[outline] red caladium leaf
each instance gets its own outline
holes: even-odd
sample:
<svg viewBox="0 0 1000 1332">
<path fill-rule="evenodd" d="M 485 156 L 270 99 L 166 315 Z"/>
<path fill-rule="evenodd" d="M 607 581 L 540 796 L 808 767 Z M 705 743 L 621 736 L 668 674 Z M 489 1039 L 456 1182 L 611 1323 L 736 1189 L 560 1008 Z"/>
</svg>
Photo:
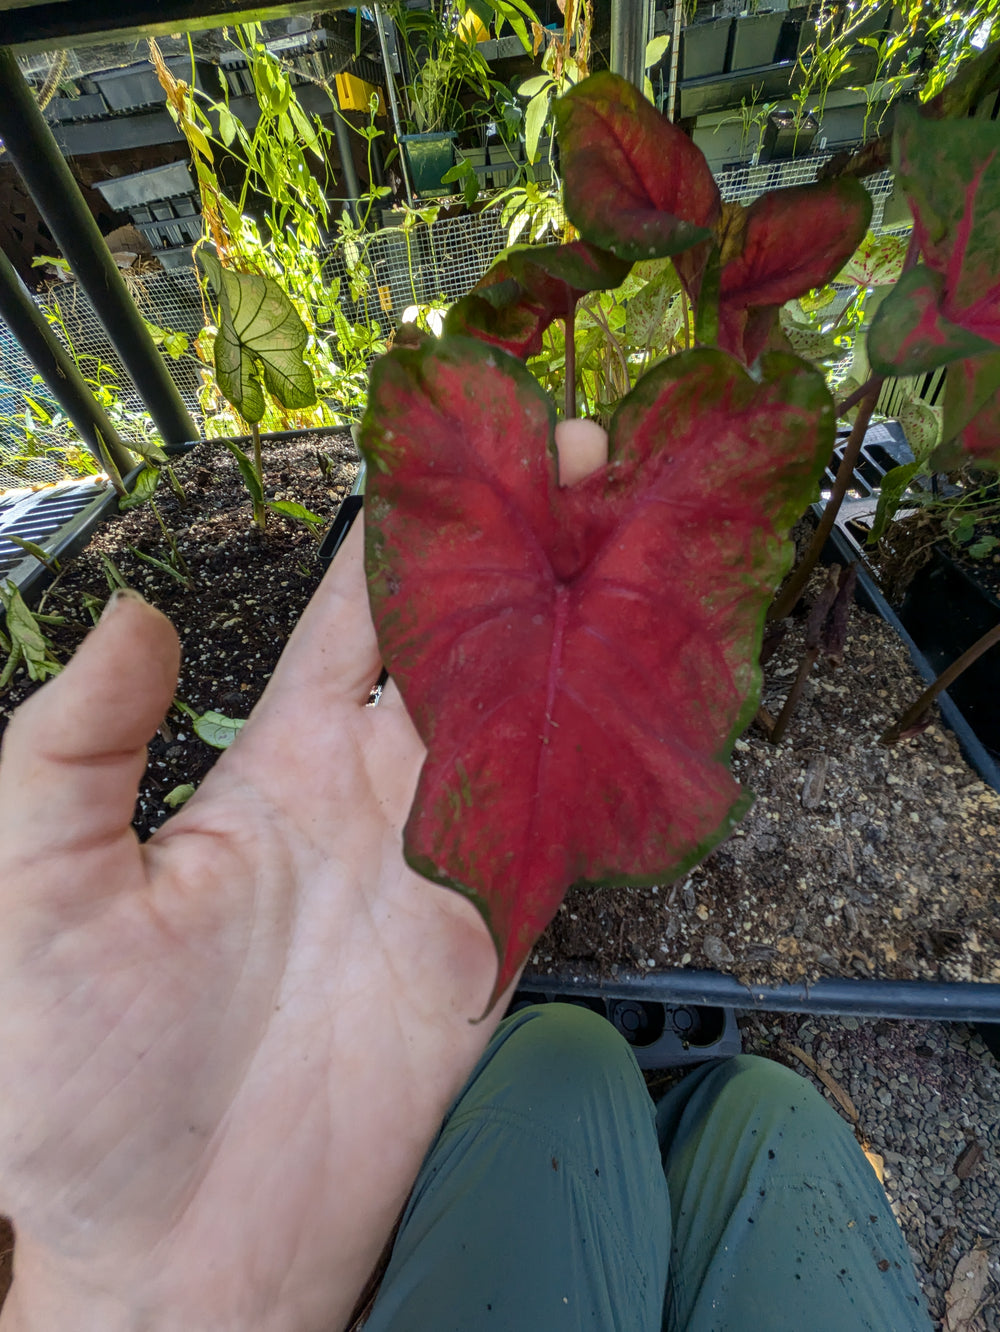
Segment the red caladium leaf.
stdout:
<svg viewBox="0 0 1000 1332">
<path fill-rule="evenodd" d="M 540 350 L 542 335 L 554 318 L 567 318 L 581 296 L 590 291 L 617 287 L 629 273 L 631 264 L 580 241 L 562 245 L 517 247 L 509 250 L 504 259 L 495 264 L 465 298 L 457 302 L 446 314 L 444 333 L 471 336 L 498 346 L 524 359 Z"/>
<path fill-rule="evenodd" d="M 949 368 L 946 376 L 942 428 L 942 445 L 931 458 L 931 466 L 937 470 L 948 470 L 970 459 L 1000 468 L 1000 349 L 987 354 L 969 358 Z"/>
<path fill-rule="evenodd" d="M 605 70 L 582 81 L 554 104 L 567 215 L 588 241 L 624 259 L 641 260 L 675 254 L 706 238 L 720 211 L 720 195 L 704 156 L 685 133 L 661 115 L 631 83 Z"/>
<path fill-rule="evenodd" d="M 467 295 L 452 305 L 445 316 L 444 334 L 469 336 L 494 345 L 523 359 L 536 354 L 541 349 L 543 333 L 555 316 L 555 312 L 529 297 L 503 260 L 493 266 Z"/>
<path fill-rule="evenodd" d="M 382 655 L 428 751 L 403 839 L 406 858 L 421 874 L 466 893 L 482 913 L 498 947 L 496 994 L 511 980 L 572 883 L 663 882 L 698 861 L 733 825 L 750 801 L 726 769 L 732 743 L 754 714 L 759 690 L 758 654 L 765 609 L 791 558 L 785 533 L 816 488 L 834 439 L 834 407 L 821 375 L 793 356 L 767 354 L 757 383 L 725 353 L 705 349 L 672 357 L 649 372 L 620 406 L 611 425 L 609 466 L 570 487 L 558 486 L 552 404 L 519 361 L 469 339 L 444 337 L 436 346 L 393 351 L 375 365 L 361 441 L 370 468 L 366 499 L 367 563 L 370 599 Z"/>
<path fill-rule="evenodd" d="M 1000 342 L 1000 235 L 996 223 L 1000 202 L 1000 124 L 978 118 L 953 121 L 929 121 L 910 108 L 900 107 L 894 144 L 894 167 L 914 216 L 914 236 L 925 265 L 908 272 L 881 304 L 869 332 L 868 349 L 871 366 L 879 374 L 920 373 Z"/>
<path fill-rule="evenodd" d="M 858 180 L 849 177 L 767 192 L 746 209 L 737 204 L 725 204 L 722 221 L 718 345 L 750 365 L 766 346 L 781 305 L 833 279 L 864 238 L 872 213 L 872 199 Z M 707 251 L 703 246 L 674 259 L 690 298 L 697 303 Z"/>
<path fill-rule="evenodd" d="M 581 241 L 567 244 L 544 246 L 522 246 L 509 250 L 506 255 L 506 266 L 522 287 L 528 298 L 561 318 L 565 318 L 583 295 L 591 291 L 617 288 L 631 271 L 631 263 Z"/>
</svg>

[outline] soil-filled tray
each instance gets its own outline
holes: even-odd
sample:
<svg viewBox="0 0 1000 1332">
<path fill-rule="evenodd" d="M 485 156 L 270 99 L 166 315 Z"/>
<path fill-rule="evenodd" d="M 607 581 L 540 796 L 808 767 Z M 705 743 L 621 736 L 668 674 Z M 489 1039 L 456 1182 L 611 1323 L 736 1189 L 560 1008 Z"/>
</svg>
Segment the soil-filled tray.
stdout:
<svg viewBox="0 0 1000 1332">
<path fill-rule="evenodd" d="M 164 522 L 173 532 L 193 585 L 190 590 L 167 574 L 143 562 L 129 546 L 166 562 L 170 558 L 163 534 L 148 504 L 98 525 L 88 545 L 47 591 L 43 609 L 68 617 L 69 625 L 46 628 L 60 658 L 65 661 L 92 625 L 82 594 L 105 600 L 110 591 L 103 556 L 110 559 L 126 580 L 172 619 L 182 639 L 182 664 L 177 696 L 200 714 L 209 710 L 244 719 L 261 694 L 294 625 L 321 578 L 317 537 L 304 526 L 269 511 L 264 535 L 253 528 L 250 499 L 232 456 L 222 445 L 208 441 L 172 464 L 187 497 L 183 504 L 162 481 L 154 499 Z M 357 474 L 358 457 L 348 431 L 303 436 L 295 441 L 263 442 L 266 498 L 292 500 L 331 521 Z M 220 753 L 197 737 L 181 715 L 171 711 L 166 728 L 149 745 L 150 761 L 140 789 L 134 824 L 140 836 L 148 836 L 171 813 L 163 798 L 177 786 L 199 783 Z M 0 734 L 13 707 L 36 688 L 22 672 L 0 702 Z"/>
</svg>

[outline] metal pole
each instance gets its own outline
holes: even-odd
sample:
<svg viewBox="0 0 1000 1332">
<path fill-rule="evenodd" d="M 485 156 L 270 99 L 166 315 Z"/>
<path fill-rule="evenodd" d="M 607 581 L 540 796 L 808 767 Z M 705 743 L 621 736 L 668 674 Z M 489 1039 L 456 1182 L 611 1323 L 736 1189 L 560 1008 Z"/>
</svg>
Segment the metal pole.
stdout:
<svg viewBox="0 0 1000 1332">
<path fill-rule="evenodd" d="M 386 79 L 387 90 L 395 134 L 398 142 L 402 134 L 402 130 L 393 72 L 390 64 L 388 48 L 380 4 L 375 2 L 374 11 Z M 414 207 L 414 195 L 405 154 L 400 144 L 399 159 L 406 195 L 410 207 Z"/>
<path fill-rule="evenodd" d="M 348 203 L 355 222 L 359 222 L 360 214 L 359 207 L 360 185 L 353 158 L 350 136 L 350 127 L 344 118 L 338 95 L 336 99 L 337 107 L 334 117 L 334 129 L 343 175 L 343 182 L 346 190 Z"/>
<path fill-rule="evenodd" d="M 199 437 L 197 430 L 106 245 L 79 188 L 9 48 L 0 48 L 0 135 L 15 166 L 48 227 L 87 295 L 147 406 L 165 442 L 178 443 Z"/>
<path fill-rule="evenodd" d="M 642 89 L 643 85 L 645 47 L 650 25 L 651 7 L 650 0 L 612 0 L 611 11 L 611 40 L 610 63 L 613 71 Z"/>
<path fill-rule="evenodd" d="M 666 104 L 662 109 L 671 121 L 675 120 L 678 77 L 683 7 L 680 0 L 674 0 L 673 17 L 673 27 L 671 43 L 669 84 Z"/>
<path fill-rule="evenodd" d="M 103 469 L 107 462 L 102 447 L 120 473 L 125 475 L 135 464 L 114 427 L 88 387 L 76 364 L 58 339 L 42 312 L 31 298 L 5 253 L 0 249 L 0 314 Z"/>
</svg>

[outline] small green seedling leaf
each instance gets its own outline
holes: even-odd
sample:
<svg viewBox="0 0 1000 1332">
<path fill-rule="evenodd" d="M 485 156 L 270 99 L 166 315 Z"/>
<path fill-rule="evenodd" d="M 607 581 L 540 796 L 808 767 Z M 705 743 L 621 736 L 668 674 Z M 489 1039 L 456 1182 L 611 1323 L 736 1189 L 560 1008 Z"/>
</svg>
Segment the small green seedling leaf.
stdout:
<svg viewBox="0 0 1000 1332">
<path fill-rule="evenodd" d="M 170 808 L 176 808 L 187 802 L 194 794 L 196 789 L 193 784 L 188 783 L 179 785 L 175 787 L 163 797 L 163 803 Z"/>
<path fill-rule="evenodd" d="M 245 719 L 234 719 L 218 712 L 210 710 L 199 716 L 193 715 L 193 727 L 199 738 L 212 747 L 223 750 L 231 745 L 245 724 Z"/>
<path fill-rule="evenodd" d="M 147 466 L 138 475 L 132 491 L 120 498 L 118 506 L 121 512 L 138 507 L 152 498 L 160 481 L 161 473 L 159 468 Z"/>
<path fill-rule="evenodd" d="M 5 533 L 3 539 L 24 550 L 26 554 L 31 555 L 52 572 L 59 572 L 60 564 L 37 543 L 27 539 L 18 537 L 12 534 Z"/>
<path fill-rule="evenodd" d="M 246 453 L 231 439 L 223 439 L 222 442 L 235 458 L 247 489 L 253 501 L 258 504 L 263 502 L 263 490 L 252 461 Z"/>
<path fill-rule="evenodd" d="M 133 555 L 142 562 L 168 575 L 186 587 L 190 586 L 190 581 L 184 574 L 169 564 L 155 557 L 143 552 L 133 545 L 129 545 L 128 548 Z"/>
<path fill-rule="evenodd" d="M 125 589 L 129 587 L 128 582 L 109 556 L 101 552 L 100 557 L 106 579 L 112 592 L 120 588 Z"/>
<path fill-rule="evenodd" d="M 0 677 L 0 688 L 6 687 L 19 665 L 23 662 L 32 681 L 43 681 L 58 673 L 63 667 L 52 655 L 53 646 L 44 634 L 34 616 L 23 599 L 16 585 L 8 581 L 0 589 L 0 597 L 6 613 L 6 636 L 10 643 L 8 661 Z"/>
<path fill-rule="evenodd" d="M 216 255 L 201 249 L 197 258 L 210 280 L 220 303 L 220 323 L 214 346 L 215 365 L 220 391 L 249 423 L 260 422 L 265 412 L 264 388 L 284 407 L 292 411 L 315 404 L 316 392 L 312 375 L 303 358 L 309 333 L 289 298 L 274 279 L 223 268 Z"/>
<path fill-rule="evenodd" d="M 310 511 L 304 506 L 295 502 L 287 501 L 268 501 L 267 508 L 285 517 L 304 524 L 314 530 L 326 525 L 327 519 Z"/>
</svg>

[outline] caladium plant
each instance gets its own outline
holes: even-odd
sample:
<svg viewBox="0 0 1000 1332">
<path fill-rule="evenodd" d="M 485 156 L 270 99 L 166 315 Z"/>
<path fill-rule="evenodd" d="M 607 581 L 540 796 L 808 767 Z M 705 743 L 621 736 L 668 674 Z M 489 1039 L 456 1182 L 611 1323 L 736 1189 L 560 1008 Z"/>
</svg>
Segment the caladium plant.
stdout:
<svg viewBox="0 0 1000 1332">
<path fill-rule="evenodd" d="M 582 239 L 574 244 L 506 255 L 447 317 L 444 337 L 394 349 L 374 367 L 361 442 L 369 467 L 365 512 L 369 594 L 383 659 L 428 750 L 403 839 L 406 858 L 426 877 L 466 893 L 483 914 L 498 948 L 494 999 L 515 975 L 570 885 L 667 881 L 700 860 L 732 827 L 750 801 L 728 772 L 730 749 L 758 706 L 760 634 L 769 602 L 790 561 L 789 528 L 815 494 L 833 445 L 835 412 L 822 374 L 780 347 L 777 313 L 782 304 L 835 277 L 866 234 L 871 200 L 856 179 L 836 179 L 763 197 L 748 209 L 723 204 L 702 154 L 628 83 L 603 73 L 575 86 L 556 106 L 566 210 Z M 670 257 L 695 309 L 699 347 L 669 356 L 646 372 L 620 402 L 610 423 L 608 464 L 575 484 L 560 485 L 554 440 L 555 408 L 524 365 L 553 319 L 566 321 L 568 378 L 573 310 L 582 293 L 617 286 L 631 262 Z"/>
</svg>

